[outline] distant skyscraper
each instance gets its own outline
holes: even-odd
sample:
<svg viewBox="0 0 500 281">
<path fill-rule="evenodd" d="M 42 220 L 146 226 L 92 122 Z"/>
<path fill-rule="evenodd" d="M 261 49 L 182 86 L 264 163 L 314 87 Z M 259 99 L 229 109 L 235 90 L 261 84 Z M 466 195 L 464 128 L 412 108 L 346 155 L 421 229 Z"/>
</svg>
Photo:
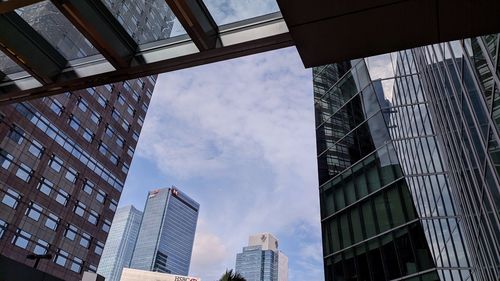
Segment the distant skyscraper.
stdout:
<svg viewBox="0 0 500 281">
<path fill-rule="evenodd" d="M 52 259 L 40 260 L 37 269 L 68 281 L 79 281 L 84 270 L 96 271 L 137 143 L 155 83 L 155 77 L 148 77 L 95 87 L 22 103 L 0 107 L 0 255 L 33 267 L 34 261 L 25 257 L 30 254 L 52 254 Z M 25 22 L 51 43 L 71 64 L 72 60 L 99 53 L 60 12 L 51 1 L 44 1 L 15 11 L 10 16 Z M 157 36 L 170 34 L 173 16 L 171 9 L 159 9 L 160 4 L 167 8 L 164 1 L 129 1 L 107 0 L 102 2 L 130 34 L 139 42 L 149 41 L 137 35 L 141 29 L 152 28 Z M 9 68 L 10 61 L 0 52 L 0 69 Z M 100 6 L 102 1 L 91 1 Z"/>
<path fill-rule="evenodd" d="M 162 272 L 180 275 L 188 275 L 198 215 L 199 204 L 173 186 L 172 188 L 160 189 L 154 190 L 149 192 L 137 241 L 130 268 Z"/>
<path fill-rule="evenodd" d="M 235 271 L 240 274 L 248 281 L 287 281 L 288 277 L 288 257 L 278 250 L 278 240 L 272 235 L 268 233 L 261 233 L 249 237 L 249 243 L 247 247 L 244 247 L 242 253 L 237 253 Z"/>
<path fill-rule="evenodd" d="M 136 242 L 138 236 L 142 218 L 142 212 L 139 211 L 132 206 L 125 206 L 117 210 L 111 226 L 110 232 L 104 248 L 103 254 L 101 258 L 97 272 L 101 275 L 105 277 L 107 281 L 119 281 L 123 267 L 129 267 L 132 257 Z"/>
</svg>

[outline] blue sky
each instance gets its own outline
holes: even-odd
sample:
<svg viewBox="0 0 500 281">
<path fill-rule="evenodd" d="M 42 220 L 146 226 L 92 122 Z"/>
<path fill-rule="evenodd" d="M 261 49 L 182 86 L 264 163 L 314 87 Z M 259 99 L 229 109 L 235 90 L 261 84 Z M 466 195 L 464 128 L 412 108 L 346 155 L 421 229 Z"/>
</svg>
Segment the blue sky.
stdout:
<svg viewBox="0 0 500 281">
<path fill-rule="evenodd" d="M 139 208 L 143 208 L 148 190 L 175 185 L 199 202 L 201 206 L 191 265 L 190 274 L 208 281 L 216 280 L 226 268 L 234 268 L 235 256 L 247 243 L 248 235 L 260 232 L 272 232 L 280 241 L 280 248 L 289 256 L 289 281 L 310 279 L 321 280 L 323 276 L 315 139 L 311 70 L 303 67 L 295 48 L 288 48 L 160 75 L 153 96 L 121 200 L 120 205 L 132 204 Z"/>
</svg>

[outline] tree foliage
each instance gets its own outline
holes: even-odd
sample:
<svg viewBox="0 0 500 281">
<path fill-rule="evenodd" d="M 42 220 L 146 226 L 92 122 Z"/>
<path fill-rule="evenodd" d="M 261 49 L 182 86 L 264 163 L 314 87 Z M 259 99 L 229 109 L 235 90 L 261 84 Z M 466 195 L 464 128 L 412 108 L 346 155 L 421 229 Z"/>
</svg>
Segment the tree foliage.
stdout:
<svg viewBox="0 0 500 281">
<path fill-rule="evenodd" d="M 233 271 L 234 270 L 226 270 L 226 271 L 221 277 L 218 281 L 246 281 L 245 278 L 238 273 Z"/>
</svg>

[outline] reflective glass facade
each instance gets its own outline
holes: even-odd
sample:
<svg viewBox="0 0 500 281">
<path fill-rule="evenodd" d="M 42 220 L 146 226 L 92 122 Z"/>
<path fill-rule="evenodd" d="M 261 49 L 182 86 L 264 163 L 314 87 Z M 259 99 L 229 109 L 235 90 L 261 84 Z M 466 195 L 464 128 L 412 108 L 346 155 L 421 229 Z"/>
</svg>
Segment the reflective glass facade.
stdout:
<svg viewBox="0 0 500 281">
<path fill-rule="evenodd" d="M 498 131 L 495 109 L 499 83 L 498 55 L 499 35 L 491 35 L 434 45 L 313 69 L 316 110 L 318 158 L 326 279 L 331 280 L 477 280 L 495 281 L 499 278 L 499 185 L 496 161 L 497 155 Z M 371 167 L 364 164 L 382 151 L 380 147 L 385 147 L 390 161 L 380 159 Z M 401 222 L 408 229 L 409 240 L 396 230 Z M 382 195 L 371 195 L 372 185 L 378 181 Z M 388 134 L 370 128 L 375 124 L 385 124 Z M 398 183 L 399 198 L 390 195 L 393 183 Z M 375 107 L 379 106 L 379 112 L 371 110 L 367 103 L 369 97 Z M 381 115 L 380 122 L 369 122 L 377 114 Z M 393 175 L 387 174 L 387 166 L 392 166 Z M 374 201 L 367 206 L 360 201 Z M 379 244 L 366 243 L 377 239 Z M 400 269 L 392 272 L 396 263 Z M 377 247 L 374 257 L 370 252 Z M 376 207 L 385 205 L 385 211 Z M 380 238 L 380 230 L 385 231 Z"/>
<path fill-rule="evenodd" d="M 169 188 L 154 190 L 149 192 L 139 233 L 130 268 L 162 272 L 187 276 L 189 271 L 191 256 L 198 216 L 199 204 L 182 192 L 175 188 Z"/>
<path fill-rule="evenodd" d="M 364 59 L 347 62 L 313 69 L 314 84 L 321 211 L 323 238 L 323 248 L 326 280 L 392 280 L 397 279 L 420 280 L 439 280 L 421 224 L 419 220 L 393 146 L 386 123 L 389 116 L 385 109 L 381 110 L 381 104 L 385 108 L 388 104 L 380 90 L 380 85 L 371 81 Z"/>
<path fill-rule="evenodd" d="M 139 211 L 132 206 L 127 206 L 117 209 L 115 214 L 107 241 L 103 251 L 103 254 L 98 267 L 97 273 L 103 276 L 108 281 L 119 281 L 124 267 L 129 267 L 142 220 L 142 212 Z"/>
<path fill-rule="evenodd" d="M 149 104 L 155 83 L 155 77 L 147 77 L 65 93 L 60 95 L 1 107 L 0 112 L 0 228 L 0 254 L 33 267 L 34 261 L 26 259 L 27 254 L 52 254 L 52 259 L 39 261 L 38 269 L 67 281 L 80 280 L 84 270 L 96 271 L 130 165 Z M 62 17 L 50 1 L 44 1 L 15 11 L 19 16 L 46 38 L 68 59 L 96 54 L 96 51 L 80 33 Z"/>
<path fill-rule="evenodd" d="M 498 149 L 499 139 L 496 100 L 498 100 L 500 84 L 498 62 L 499 35 L 486 36 L 440 44 L 415 49 L 411 51 L 421 78 L 425 96 L 428 100 L 433 123 L 439 138 L 439 142 L 449 175 L 449 180 L 452 184 L 450 192 L 456 209 L 456 214 L 468 245 L 468 256 L 474 280 L 498 280 L 500 276 L 500 191 L 498 163 Z"/>
</svg>

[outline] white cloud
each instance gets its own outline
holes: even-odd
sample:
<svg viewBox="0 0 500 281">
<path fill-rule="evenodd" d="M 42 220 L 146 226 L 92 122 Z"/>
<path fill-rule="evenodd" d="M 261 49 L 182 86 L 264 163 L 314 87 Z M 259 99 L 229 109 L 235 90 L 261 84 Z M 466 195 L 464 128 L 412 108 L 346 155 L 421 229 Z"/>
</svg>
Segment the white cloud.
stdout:
<svg viewBox="0 0 500 281">
<path fill-rule="evenodd" d="M 316 265 L 318 278 L 322 278 L 322 266 L 317 259 L 309 260 L 320 239 L 318 192 L 311 70 L 305 70 L 295 50 L 290 48 L 257 55 L 165 74 L 159 77 L 141 136 L 138 154 L 155 162 L 159 169 L 171 179 L 185 184 L 180 189 L 189 189 L 188 193 L 201 203 L 200 224 L 197 231 L 191 271 L 206 280 L 216 280 L 226 268 L 233 268 L 236 254 L 246 244 L 248 235 L 259 232 L 273 232 L 278 238 L 286 253 L 296 258 L 290 260 L 291 270 L 296 276 Z M 294 239 L 303 239 L 296 244 Z M 316 243 L 311 248 L 307 243 Z M 299 255 L 303 250 L 307 255 Z M 211 260 L 210 253 L 215 253 Z"/>
</svg>

